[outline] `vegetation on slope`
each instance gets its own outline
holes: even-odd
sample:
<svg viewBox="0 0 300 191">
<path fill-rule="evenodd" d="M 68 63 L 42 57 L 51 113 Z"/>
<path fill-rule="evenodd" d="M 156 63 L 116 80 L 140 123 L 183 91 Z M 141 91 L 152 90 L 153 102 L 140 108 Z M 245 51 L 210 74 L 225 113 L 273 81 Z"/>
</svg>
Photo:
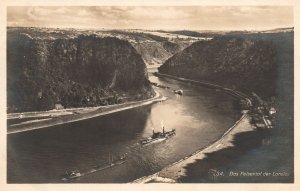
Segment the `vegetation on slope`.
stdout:
<svg viewBox="0 0 300 191">
<path fill-rule="evenodd" d="M 70 38 L 66 37 L 62 38 L 55 38 L 50 34 L 41 32 L 37 35 L 31 35 L 27 30 L 25 34 L 21 29 L 19 30 L 8 30 L 7 51 L 7 74 L 8 112 L 14 112 L 25 111 L 46 110 L 53 109 L 57 103 L 61 104 L 65 107 L 77 107 L 102 105 L 118 103 L 127 100 L 137 100 L 151 97 L 154 93 L 149 83 L 146 70 L 145 65 L 141 57 L 131 45 L 126 41 L 115 38 L 100 38 L 95 35 L 81 35 Z"/>
<path fill-rule="evenodd" d="M 241 89 L 248 92 L 253 91 L 260 93 L 264 92 L 264 95 L 270 96 L 275 94 L 276 65 L 275 58 L 275 51 L 271 43 L 260 41 L 256 41 L 239 38 L 229 37 L 220 37 L 210 41 L 196 42 L 186 49 L 167 60 L 164 65 L 159 68 L 159 72 L 187 78 L 214 82 L 228 87 Z"/>
<path fill-rule="evenodd" d="M 123 39 L 127 39 L 142 57 L 145 63 L 149 66 L 157 64 L 161 64 L 165 62 L 165 61 L 176 53 L 179 52 L 190 45 L 192 43 L 188 40 L 184 40 L 172 41 L 165 37 L 143 32 L 127 31 L 117 30 L 113 30 L 111 31 L 107 31 L 108 33 Z"/>
</svg>

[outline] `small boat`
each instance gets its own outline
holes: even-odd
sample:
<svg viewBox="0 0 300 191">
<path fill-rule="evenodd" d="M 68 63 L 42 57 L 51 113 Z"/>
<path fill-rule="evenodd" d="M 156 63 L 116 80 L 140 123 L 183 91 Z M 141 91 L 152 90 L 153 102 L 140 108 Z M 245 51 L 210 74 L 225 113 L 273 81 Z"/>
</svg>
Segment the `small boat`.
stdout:
<svg viewBox="0 0 300 191">
<path fill-rule="evenodd" d="M 180 90 L 173 90 L 174 93 L 179 95 L 183 95 L 183 90 L 179 89 Z"/>
<path fill-rule="evenodd" d="M 144 145 L 146 144 L 162 141 L 167 139 L 172 136 L 176 134 L 176 130 L 174 129 L 173 129 L 169 131 L 165 131 L 163 123 L 161 123 L 162 125 L 162 132 L 155 132 L 154 129 L 152 129 L 153 133 L 152 131 L 152 136 L 147 138 L 148 139 L 144 139 L 140 141 L 140 144 Z"/>
<path fill-rule="evenodd" d="M 62 176 L 62 180 L 65 181 L 67 181 L 91 174 L 96 172 L 99 171 L 114 167 L 115 166 L 120 165 L 126 162 L 126 154 L 123 155 L 116 160 L 113 160 L 113 156 L 109 154 L 109 160 L 108 164 L 104 165 L 100 165 L 93 168 L 85 171 L 83 172 L 79 172 L 79 170 L 69 171 L 71 172 L 66 171 L 66 173 Z"/>
<path fill-rule="evenodd" d="M 62 176 L 62 180 L 65 181 L 77 178 L 82 176 L 84 175 L 77 170 L 72 171 L 68 172 L 70 171 L 66 171 L 64 175 Z"/>
</svg>

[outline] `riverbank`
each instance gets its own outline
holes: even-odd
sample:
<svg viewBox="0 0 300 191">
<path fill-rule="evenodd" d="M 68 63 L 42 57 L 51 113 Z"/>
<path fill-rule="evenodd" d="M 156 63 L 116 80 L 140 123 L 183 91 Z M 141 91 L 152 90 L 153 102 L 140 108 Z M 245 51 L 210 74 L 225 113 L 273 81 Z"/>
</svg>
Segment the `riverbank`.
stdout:
<svg viewBox="0 0 300 191">
<path fill-rule="evenodd" d="M 247 112 L 242 115 L 242 117 L 218 139 L 207 147 L 203 148 L 188 156 L 178 161 L 163 169 L 159 172 L 152 175 L 143 177 L 132 182 L 135 183 L 157 183 L 161 182 L 166 183 L 172 183 L 181 182 L 182 178 L 187 176 L 187 172 L 186 167 L 196 162 L 197 161 L 205 159 L 207 154 L 217 152 L 222 149 L 232 147 L 232 143 L 234 136 L 240 133 L 254 131 L 250 123 L 248 112 Z M 217 89 L 238 98 L 248 100 L 248 96 L 240 92 L 227 88 L 225 88 L 219 85 L 208 82 L 192 80 L 165 74 L 162 74 L 157 72 L 153 74 L 160 77 L 165 77 L 177 80 L 184 82 L 195 84 L 203 86 L 210 88 Z M 200 167 L 199 172 L 205 170 L 204 174 L 208 174 L 211 170 L 211 173 L 217 173 L 213 171 L 216 169 L 204 169 L 207 167 Z M 198 178 L 200 176 L 195 176 Z M 213 179 L 216 178 L 212 176 Z"/>
<path fill-rule="evenodd" d="M 270 131 L 258 131 L 252 128 L 247 115 L 244 115 L 238 123 L 232 130 L 210 146 L 163 169 L 159 172 L 149 176 L 143 177 L 134 181 L 133 183 L 294 183 L 294 176 L 292 164 L 293 158 L 288 156 L 288 150 L 289 144 L 285 143 L 286 141 L 278 139 L 278 137 L 274 137 Z"/>
<path fill-rule="evenodd" d="M 249 122 L 249 117 L 246 112 L 227 132 L 224 133 L 222 137 L 207 147 L 200 150 L 186 157 L 181 160 L 170 165 L 164 168 L 159 172 L 152 175 L 143 177 L 132 182 L 135 183 L 176 183 L 181 182 L 181 178 L 188 176 L 187 171 L 187 167 L 192 164 L 197 163 L 197 161 L 205 160 L 208 155 L 226 148 L 229 148 L 233 146 L 232 142 L 233 142 L 235 136 L 240 133 L 254 131 Z M 199 173 L 198 175 L 201 173 L 207 174 L 211 172 L 213 173 L 215 169 L 208 169 L 207 170 L 208 166 L 203 166 L 197 169 Z M 211 167 L 213 165 L 208 165 Z"/>
<path fill-rule="evenodd" d="M 131 183 L 268 183 L 292 183 L 294 179 L 293 162 L 293 156 L 291 151 L 292 145 L 292 141 L 288 141 L 284 138 L 288 133 L 279 131 L 281 129 L 269 130 L 255 130 L 250 123 L 250 118 L 246 112 L 222 137 L 207 147 L 200 150 L 192 154 L 152 175 L 139 178 Z M 245 94 L 207 82 L 201 82 L 163 74 L 156 73 L 156 75 L 194 84 L 197 84 L 215 89 L 219 89 L 236 97 L 250 101 Z M 286 121 L 286 117 L 277 123 L 279 124 L 282 121 Z"/>
<path fill-rule="evenodd" d="M 46 111 L 40 112 L 35 112 L 13 113 L 7 115 L 7 119 L 12 120 L 20 120 L 20 122 L 14 124 L 8 125 L 7 134 L 11 134 L 16 133 L 38 129 L 43 128 L 50 127 L 56 125 L 78 121 L 92 118 L 113 113 L 137 107 L 139 107 L 166 100 L 167 98 L 163 96 L 156 92 L 156 95 L 153 97 L 145 100 L 128 102 L 126 103 L 107 106 L 92 107 L 84 108 L 73 108 L 67 109 Z"/>
<path fill-rule="evenodd" d="M 245 94 L 236 90 L 235 90 L 228 88 L 220 86 L 220 85 L 209 82 L 204 81 L 200 81 L 189 79 L 179 77 L 166 74 L 158 73 L 159 72 L 154 72 L 154 75 L 161 77 L 165 77 L 173 79 L 184 82 L 194 84 L 203 86 L 208 88 L 212 88 L 218 90 L 220 90 L 228 94 L 239 98 L 248 100 L 248 95 Z"/>
</svg>

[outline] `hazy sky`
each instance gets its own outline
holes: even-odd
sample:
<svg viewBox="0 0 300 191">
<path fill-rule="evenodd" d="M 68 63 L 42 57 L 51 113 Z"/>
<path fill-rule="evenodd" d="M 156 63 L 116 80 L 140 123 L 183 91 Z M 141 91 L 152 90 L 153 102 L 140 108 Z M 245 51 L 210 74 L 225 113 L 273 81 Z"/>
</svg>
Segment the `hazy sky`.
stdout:
<svg viewBox="0 0 300 191">
<path fill-rule="evenodd" d="M 289 6 L 230 6 L 226 7 L 222 6 L 191 6 L 187 7 L 181 6 L 175 6 L 169 7 L 165 6 L 155 7 L 142 7 L 126 6 L 120 7 L 114 6 L 86 7 L 88 6 L 76 7 L 7 7 L 7 16 L 8 26 L 24 26 L 43 27 L 76 28 L 135 29 L 163 29 L 176 30 L 180 29 L 201 30 L 260 30 L 284 27 L 290 27 L 294 26 L 293 21 L 293 7 Z"/>
</svg>

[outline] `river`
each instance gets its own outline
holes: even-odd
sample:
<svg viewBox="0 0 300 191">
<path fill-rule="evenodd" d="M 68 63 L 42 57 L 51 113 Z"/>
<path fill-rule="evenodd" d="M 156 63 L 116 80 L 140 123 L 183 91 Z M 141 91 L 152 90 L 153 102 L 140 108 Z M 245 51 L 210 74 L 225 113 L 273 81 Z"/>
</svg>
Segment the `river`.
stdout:
<svg viewBox="0 0 300 191">
<path fill-rule="evenodd" d="M 152 75 L 153 68 L 149 74 L 150 81 L 172 87 L 171 89 L 183 89 L 184 96 L 175 95 L 170 89 L 153 88 L 169 99 L 166 101 L 94 118 L 36 130 L 7 135 L 7 183 L 61 183 L 61 175 L 67 170 L 77 169 L 81 171 L 90 169 L 95 166 L 107 164 L 109 156 L 117 157 L 122 154 L 127 153 L 127 160 L 124 164 L 69 181 L 73 183 L 123 183 L 132 181 L 143 176 L 152 174 L 208 145 L 217 139 L 242 116 L 235 106 L 237 99 L 218 91 L 165 78 L 159 78 Z M 161 142 L 148 145 L 138 145 L 140 140 L 151 135 L 153 128 L 160 132 L 162 120 L 166 129 L 176 129 L 176 136 Z"/>
</svg>

